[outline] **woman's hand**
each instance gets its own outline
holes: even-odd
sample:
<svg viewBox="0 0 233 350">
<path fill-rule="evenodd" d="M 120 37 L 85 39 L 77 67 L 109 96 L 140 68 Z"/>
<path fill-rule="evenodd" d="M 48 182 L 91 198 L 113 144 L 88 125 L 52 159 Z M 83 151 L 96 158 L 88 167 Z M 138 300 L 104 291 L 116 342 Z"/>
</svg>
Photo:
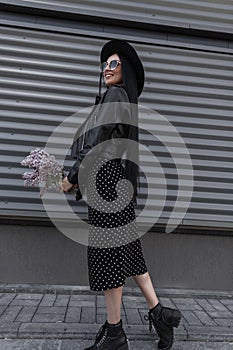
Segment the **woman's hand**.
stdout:
<svg viewBox="0 0 233 350">
<path fill-rule="evenodd" d="M 77 186 L 69 182 L 68 178 L 66 177 L 65 177 L 62 182 L 61 186 L 62 190 L 66 193 L 70 191 L 71 191 L 72 188 Z"/>
</svg>

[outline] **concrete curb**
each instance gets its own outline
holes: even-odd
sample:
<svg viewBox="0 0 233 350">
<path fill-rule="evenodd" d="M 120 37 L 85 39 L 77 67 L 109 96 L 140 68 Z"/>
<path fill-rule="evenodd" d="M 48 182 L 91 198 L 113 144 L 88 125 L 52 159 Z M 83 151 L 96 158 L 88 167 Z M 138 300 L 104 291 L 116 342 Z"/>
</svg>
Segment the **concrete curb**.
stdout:
<svg viewBox="0 0 233 350">
<path fill-rule="evenodd" d="M 31 284 L 0 284 L 0 293 L 34 293 L 57 294 L 90 294 L 88 295 L 104 294 L 101 292 L 90 291 L 89 286 L 58 285 Z M 178 297 L 178 296 L 190 298 L 191 297 L 216 298 L 233 298 L 233 291 L 226 291 L 218 290 L 220 291 L 204 290 L 178 289 L 164 288 L 157 288 L 156 290 L 158 295 L 163 295 L 163 297 Z M 136 296 L 141 295 L 141 291 L 137 287 L 133 288 L 129 287 L 124 287 L 123 293 L 126 295 L 131 294 Z"/>
<path fill-rule="evenodd" d="M 5 338 L 14 339 L 68 339 L 93 340 L 100 327 L 100 324 L 86 324 L 74 323 L 70 324 L 58 323 L 25 323 L 7 322 L 4 326 L 0 325 L 0 339 L 7 339 Z M 233 337 L 232 330 L 228 327 L 188 327 L 180 326 L 175 332 L 175 337 L 176 341 L 188 341 L 211 342 L 233 342 Z M 150 341 L 159 339 L 154 332 L 151 335 L 147 326 L 131 325 L 125 325 L 124 328 L 129 339 L 130 340 Z"/>
</svg>

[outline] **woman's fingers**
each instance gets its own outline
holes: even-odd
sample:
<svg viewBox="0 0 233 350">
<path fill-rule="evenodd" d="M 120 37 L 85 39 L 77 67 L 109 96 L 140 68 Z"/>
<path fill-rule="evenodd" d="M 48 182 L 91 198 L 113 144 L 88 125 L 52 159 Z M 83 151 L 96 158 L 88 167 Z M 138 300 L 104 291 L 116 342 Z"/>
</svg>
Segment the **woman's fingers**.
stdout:
<svg viewBox="0 0 233 350">
<path fill-rule="evenodd" d="M 62 188 L 65 193 L 70 191 L 73 187 L 74 185 L 68 181 L 67 177 L 65 177 L 62 182 Z"/>
</svg>

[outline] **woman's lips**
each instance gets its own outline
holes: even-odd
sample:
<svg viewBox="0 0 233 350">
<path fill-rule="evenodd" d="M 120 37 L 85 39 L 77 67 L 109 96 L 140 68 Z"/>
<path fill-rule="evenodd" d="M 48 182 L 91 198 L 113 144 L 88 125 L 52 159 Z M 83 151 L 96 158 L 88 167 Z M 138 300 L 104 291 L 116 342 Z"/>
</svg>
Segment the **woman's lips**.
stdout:
<svg viewBox="0 0 233 350">
<path fill-rule="evenodd" d="M 106 75 L 105 73 L 105 78 L 112 77 L 113 75 L 114 74 L 107 73 Z"/>
</svg>

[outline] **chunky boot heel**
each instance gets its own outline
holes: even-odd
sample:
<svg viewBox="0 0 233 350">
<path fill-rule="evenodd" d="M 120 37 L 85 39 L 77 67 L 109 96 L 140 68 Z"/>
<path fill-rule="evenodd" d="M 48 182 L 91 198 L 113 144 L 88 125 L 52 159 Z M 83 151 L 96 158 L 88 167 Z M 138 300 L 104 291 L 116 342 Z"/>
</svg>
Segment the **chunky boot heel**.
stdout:
<svg viewBox="0 0 233 350">
<path fill-rule="evenodd" d="M 179 310 L 174 310 L 173 319 L 173 327 L 177 328 L 179 325 L 181 318 L 181 314 Z"/>
<path fill-rule="evenodd" d="M 181 318 L 181 314 L 179 310 L 165 307 L 162 307 L 160 303 L 152 309 L 150 309 L 148 314 L 144 318 L 149 321 L 149 328 L 151 332 L 152 327 L 154 327 L 160 339 L 158 343 L 158 348 L 161 350 L 168 350 L 172 347 L 174 339 L 174 327 L 178 327 Z"/>
</svg>

